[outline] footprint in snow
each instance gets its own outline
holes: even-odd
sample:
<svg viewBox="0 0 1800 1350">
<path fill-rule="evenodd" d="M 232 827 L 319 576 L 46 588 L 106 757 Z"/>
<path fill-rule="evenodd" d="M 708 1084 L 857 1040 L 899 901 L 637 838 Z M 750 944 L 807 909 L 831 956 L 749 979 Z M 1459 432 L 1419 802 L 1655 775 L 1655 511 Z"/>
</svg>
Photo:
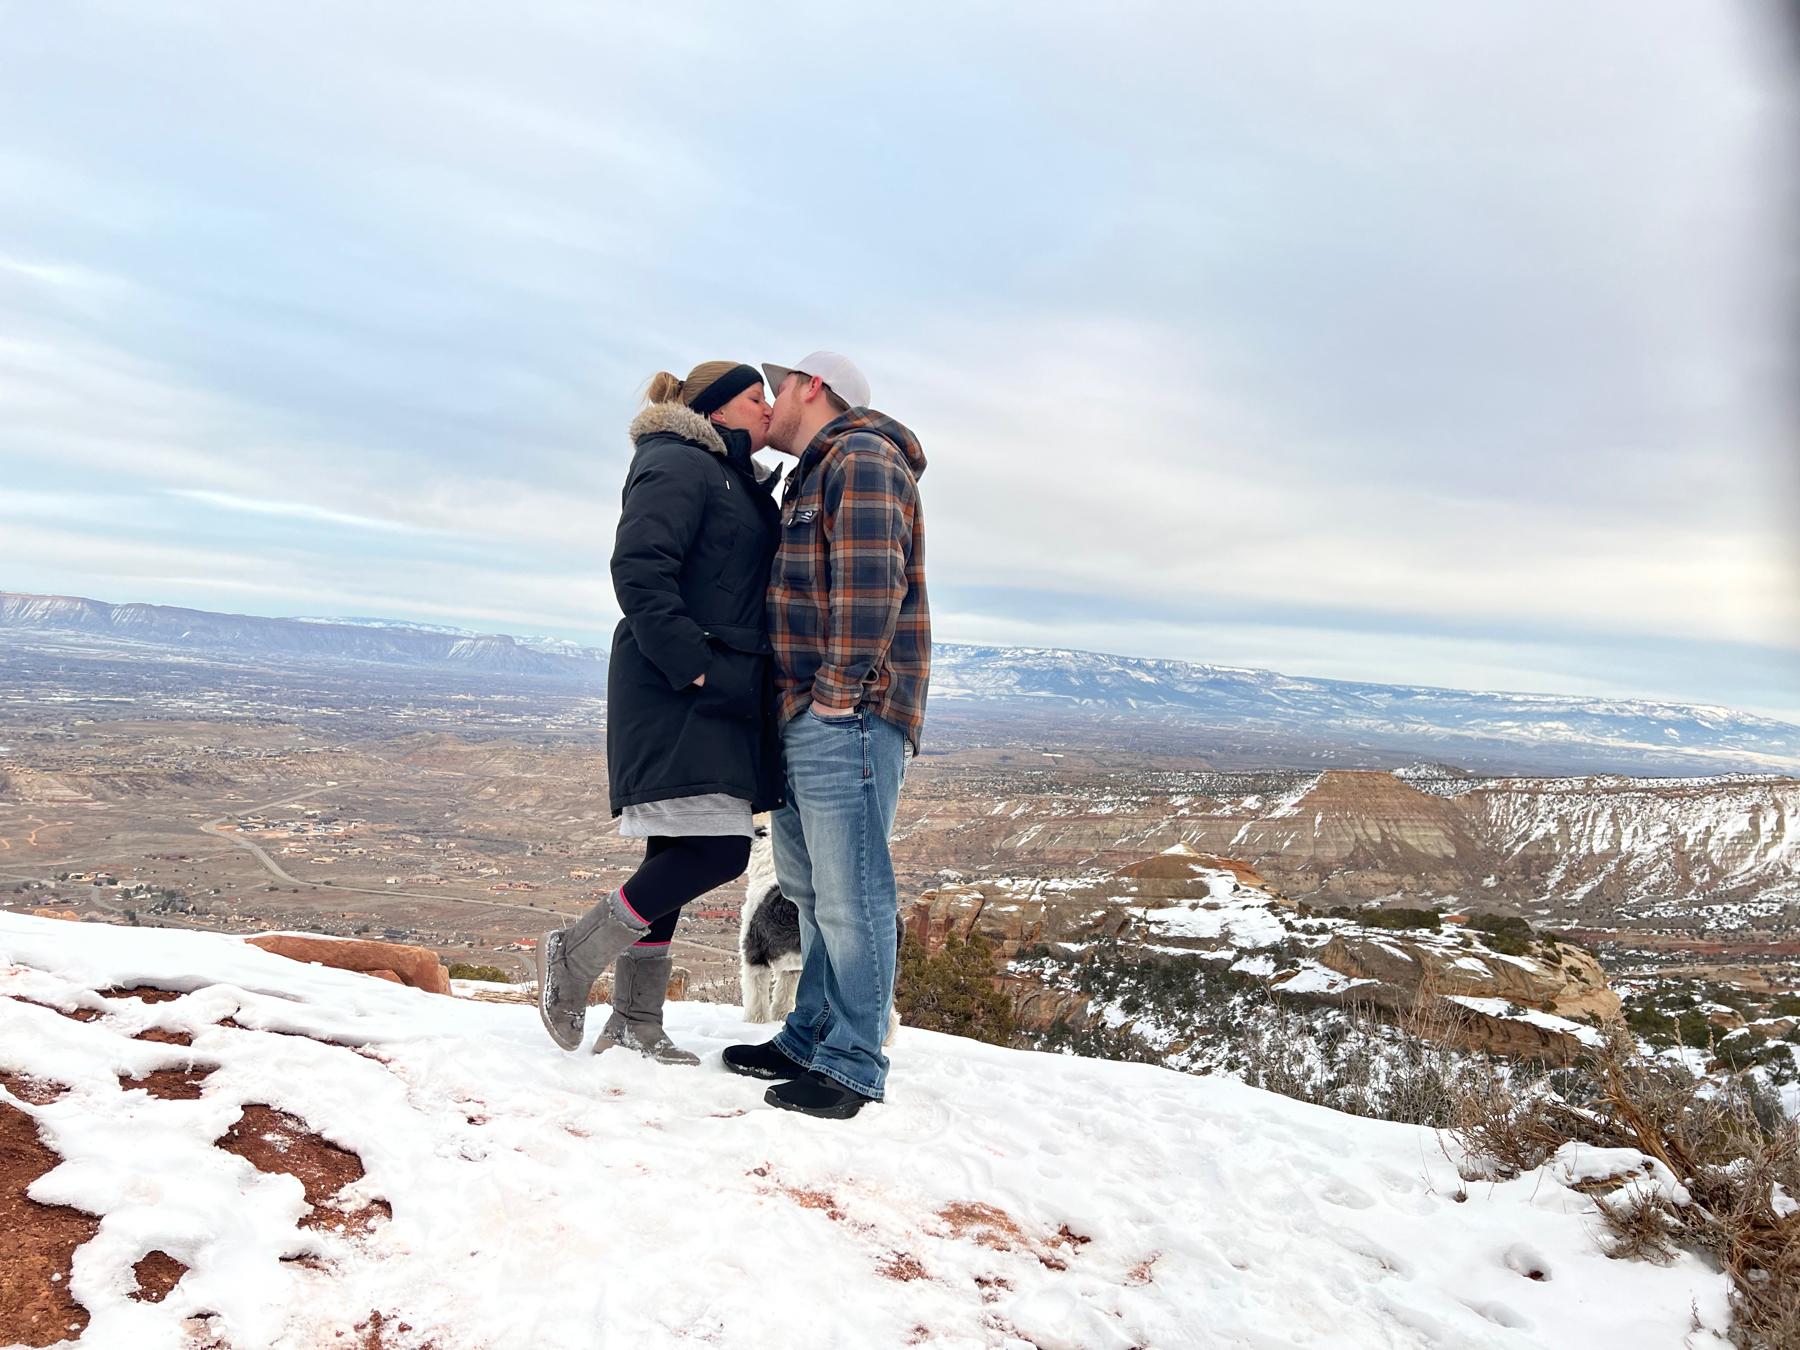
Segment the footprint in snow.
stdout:
<svg viewBox="0 0 1800 1350">
<path fill-rule="evenodd" d="M 1375 1206 L 1376 1198 L 1368 1192 L 1340 1178 L 1333 1177 L 1319 1192 L 1321 1198 L 1330 1203 L 1341 1207 L 1360 1210 Z"/>
<path fill-rule="evenodd" d="M 1550 1265 L 1541 1255 L 1527 1245 L 1517 1243 L 1508 1247 L 1502 1257 L 1504 1264 L 1515 1273 L 1534 1281 L 1548 1281 L 1551 1277 Z"/>
</svg>

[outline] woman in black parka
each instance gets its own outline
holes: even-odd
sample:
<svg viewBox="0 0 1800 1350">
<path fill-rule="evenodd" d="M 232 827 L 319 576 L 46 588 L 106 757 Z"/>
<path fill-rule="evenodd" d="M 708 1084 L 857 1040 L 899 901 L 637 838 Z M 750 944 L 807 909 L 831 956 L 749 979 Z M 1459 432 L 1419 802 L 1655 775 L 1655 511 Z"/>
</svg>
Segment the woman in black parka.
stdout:
<svg viewBox="0 0 1800 1350">
<path fill-rule="evenodd" d="M 683 904 L 746 871 L 755 813 L 775 806 L 781 775 L 774 731 L 765 591 L 779 532 L 777 507 L 751 456 L 764 445 L 770 414 L 760 373 L 749 365 L 709 361 L 682 379 L 660 372 L 649 385 L 647 406 L 629 428 L 636 450 L 627 475 L 610 571 L 623 618 L 615 631 L 608 674 L 607 749 L 611 805 L 622 835 L 646 839 L 645 860 L 630 879 L 574 925 L 548 933 L 539 945 L 540 1015 L 557 1044 L 572 1050 L 581 1043 L 588 990 L 601 972 L 617 958 L 611 1016 L 594 1046 L 597 1053 L 619 1043 L 666 1063 L 699 1062 L 667 1039 L 662 1013 L 671 968 L 669 946 Z"/>
</svg>

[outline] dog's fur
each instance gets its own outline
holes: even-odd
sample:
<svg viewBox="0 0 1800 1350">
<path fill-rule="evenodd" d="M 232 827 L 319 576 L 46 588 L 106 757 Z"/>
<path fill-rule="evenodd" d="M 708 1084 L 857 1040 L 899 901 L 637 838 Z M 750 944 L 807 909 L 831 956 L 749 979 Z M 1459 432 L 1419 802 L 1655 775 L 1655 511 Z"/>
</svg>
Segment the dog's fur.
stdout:
<svg viewBox="0 0 1800 1350">
<path fill-rule="evenodd" d="M 775 873 L 768 825 L 757 823 L 747 877 L 747 887 L 740 920 L 741 989 L 746 1021 L 759 1023 L 781 1021 L 793 1007 L 801 965 L 797 907 L 782 894 Z"/>
<path fill-rule="evenodd" d="M 778 1022 L 793 1009 L 802 964 L 797 907 L 782 894 L 775 871 L 770 833 L 766 819 L 759 819 L 755 831 L 740 922 L 741 993 L 747 1022 Z M 897 1009 L 892 1009 L 885 1043 L 891 1043 L 900 1023 Z M 896 914 L 896 962 L 905 927 Z"/>
</svg>

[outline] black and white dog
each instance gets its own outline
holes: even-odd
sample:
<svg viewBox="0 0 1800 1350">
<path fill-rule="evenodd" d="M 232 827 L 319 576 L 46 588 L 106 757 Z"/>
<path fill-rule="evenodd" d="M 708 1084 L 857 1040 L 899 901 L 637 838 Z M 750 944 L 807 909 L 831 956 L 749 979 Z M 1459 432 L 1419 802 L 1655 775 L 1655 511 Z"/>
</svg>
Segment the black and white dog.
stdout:
<svg viewBox="0 0 1800 1350">
<path fill-rule="evenodd" d="M 761 819 L 756 826 L 740 923 L 741 989 L 746 1022 L 778 1022 L 793 1009 L 802 964 L 797 907 L 782 894 L 774 866 L 769 826 Z M 891 1010 L 886 1043 L 891 1043 L 900 1024 L 898 1010 Z M 905 927 L 896 913 L 896 962 Z"/>
</svg>

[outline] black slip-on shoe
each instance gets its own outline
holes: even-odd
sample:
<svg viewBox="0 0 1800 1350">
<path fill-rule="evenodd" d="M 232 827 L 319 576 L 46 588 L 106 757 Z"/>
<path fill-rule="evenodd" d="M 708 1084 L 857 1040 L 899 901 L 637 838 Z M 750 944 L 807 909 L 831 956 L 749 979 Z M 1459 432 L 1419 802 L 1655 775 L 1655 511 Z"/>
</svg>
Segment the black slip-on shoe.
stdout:
<svg viewBox="0 0 1800 1350">
<path fill-rule="evenodd" d="M 764 1100 L 772 1106 L 827 1119 L 848 1119 L 856 1115 L 863 1106 L 877 1100 L 866 1096 L 826 1076 L 813 1071 L 806 1071 L 802 1076 L 768 1090 Z"/>
<path fill-rule="evenodd" d="M 776 1047 L 772 1041 L 755 1044 L 744 1044 L 729 1046 L 722 1052 L 722 1064 L 728 1071 L 746 1076 L 768 1080 L 789 1080 L 805 1074 L 807 1070 Z"/>
</svg>

